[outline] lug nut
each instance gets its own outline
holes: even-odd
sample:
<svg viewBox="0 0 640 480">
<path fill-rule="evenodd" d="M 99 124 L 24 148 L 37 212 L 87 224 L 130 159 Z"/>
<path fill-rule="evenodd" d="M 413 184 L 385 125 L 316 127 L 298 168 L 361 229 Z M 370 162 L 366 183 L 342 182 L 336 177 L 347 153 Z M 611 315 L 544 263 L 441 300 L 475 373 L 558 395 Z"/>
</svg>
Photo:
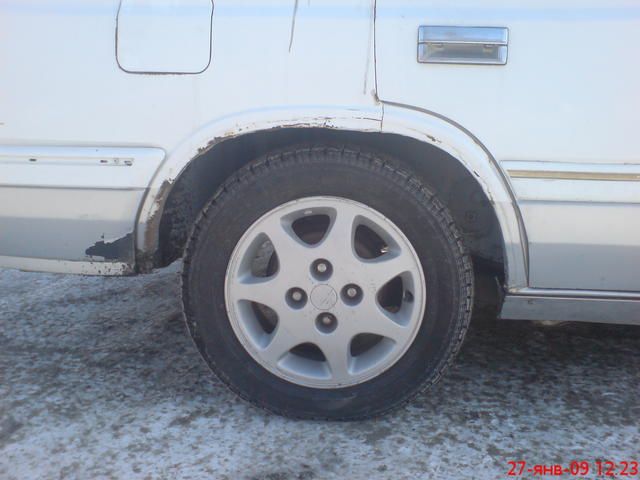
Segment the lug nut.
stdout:
<svg viewBox="0 0 640 480">
<path fill-rule="evenodd" d="M 316 259 L 311 265 L 310 269 L 311 273 L 316 279 L 321 280 L 326 280 L 332 276 L 333 270 L 331 263 L 325 259 Z"/>
<path fill-rule="evenodd" d="M 321 313 L 316 319 L 316 326 L 318 330 L 322 333 L 327 334 L 331 333 L 337 329 L 338 323 L 337 318 L 333 314 L 329 313 Z"/>
<path fill-rule="evenodd" d="M 358 285 L 354 284 L 349 284 L 344 286 L 341 292 L 341 296 L 344 302 L 348 305 L 353 306 L 357 304 L 362 300 L 363 294 L 361 289 Z"/>
<path fill-rule="evenodd" d="M 287 293 L 286 298 L 287 302 L 291 307 L 296 309 L 301 308 L 305 305 L 307 300 L 306 293 L 302 289 L 294 287 L 290 289 Z"/>
</svg>

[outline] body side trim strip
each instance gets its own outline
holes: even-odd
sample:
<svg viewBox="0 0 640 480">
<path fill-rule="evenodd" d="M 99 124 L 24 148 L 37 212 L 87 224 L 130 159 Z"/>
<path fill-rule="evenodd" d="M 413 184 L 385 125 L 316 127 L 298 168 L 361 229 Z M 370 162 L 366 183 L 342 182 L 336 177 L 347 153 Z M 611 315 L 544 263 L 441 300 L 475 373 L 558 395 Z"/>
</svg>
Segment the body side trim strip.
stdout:
<svg viewBox="0 0 640 480">
<path fill-rule="evenodd" d="M 75 146 L 44 146 L 0 145 L 0 167 L 2 171 L 1 186 L 15 188 L 49 188 L 105 190 L 143 190 L 147 188 L 157 169 L 165 157 L 165 150 L 154 147 L 97 147 Z"/>
<path fill-rule="evenodd" d="M 517 170 L 507 170 L 511 178 L 546 179 L 573 180 L 604 181 L 627 181 L 640 182 L 640 173 L 623 173 L 613 172 L 605 173 L 587 172 L 557 171 Z"/>
<path fill-rule="evenodd" d="M 500 319 L 511 320 L 551 320 L 619 324 L 640 325 L 640 299 L 630 299 L 559 297 L 507 295 L 500 314 Z"/>
<path fill-rule="evenodd" d="M 636 292 L 607 291 L 601 290 L 587 290 L 565 289 L 522 288 L 509 290 L 508 295 L 526 296 L 549 297 L 576 298 L 611 299 L 627 299 L 640 301 L 640 293 Z"/>
</svg>

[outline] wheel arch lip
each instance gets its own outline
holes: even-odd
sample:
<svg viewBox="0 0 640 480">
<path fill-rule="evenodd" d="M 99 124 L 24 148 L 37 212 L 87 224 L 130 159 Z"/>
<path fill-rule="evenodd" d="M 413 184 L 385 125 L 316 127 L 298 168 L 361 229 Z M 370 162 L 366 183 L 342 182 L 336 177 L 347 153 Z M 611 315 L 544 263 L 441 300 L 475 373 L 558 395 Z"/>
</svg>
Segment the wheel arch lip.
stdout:
<svg viewBox="0 0 640 480">
<path fill-rule="evenodd" d="M 433 112 L 400 104 L 385 102 L 381 133 L 392 133 L 412 138 L 432 145 L 444 151 L 460 162 L 465 169 L 475 178 L 492 205 L 501 229 L 505 258 L 505 283 L 508 288 L 520 288 L 528 286 L 528 244 L 524 222 L 517 201 L 516 196 L 509 177 L 485 145 L 476 137 L 462 126 L 450 119 Z"/>
<path fill-rule="evenodd" d="M 139 272 L 148 272 L 154 268 L 155 253 L 158 249 L 160 224 L 164 207 L 173 186 L 192 160 L 224 141 L 244 135 L 283 128 L 323 128 L 352 131 L 369 132 L 380 132 L 382 121 L 382 105 L 370 106 L 320 107 L 312 105 L 293 107 L 274 107 L 255 109 L 220 117 L 205 124 L 173 148 L 167 150 L 167 155 L 153 177 L 140 208 L 136 224 L 136 267 Z"/>
<path fill-rule="evenodd" d="M 504 244 L 506 283 L 509 288 L 526 287 L 528 266 L 526 243 L 526 236 L 521 217 L 510 182 L 498 163 L 480 141 L 462 127 L 435 113 L 390 103 L 381 103 L 375 106 L 320 107 L 308 106 L 257 109 L 226 116 L 208 123 L 170 150 L 151 181 L 138 215 L 136 233 L 136 262 L 138 271 L 145 272 L 153 270 L 155 254 L 158 249 L 160 224 L 165 204 L 173 185 L 193 159 L 226 140 L 249 134 L 284 128 L 323 128 L 346 131 L 395 134 L 430 144 L 448 153 L 462 164 L 476 179 L 493 207 L 500 226 Z"/>
</svg>

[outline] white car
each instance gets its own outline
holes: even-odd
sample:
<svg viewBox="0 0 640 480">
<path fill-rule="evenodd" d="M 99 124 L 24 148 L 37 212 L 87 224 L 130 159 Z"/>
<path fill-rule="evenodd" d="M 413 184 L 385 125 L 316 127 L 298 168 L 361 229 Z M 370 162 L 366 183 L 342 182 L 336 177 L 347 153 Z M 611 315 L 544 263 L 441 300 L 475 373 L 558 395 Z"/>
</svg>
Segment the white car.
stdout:
<svg viewBox="0 0 640 480">
<path fill-rule="evenodd" d="M 145 273 L 183 257 L 183 312 L 197 347 L 212 370 L 239 395 L 268 410 L 299 418 L 354 419 L 382 414 L 439 380 L 462 344 L 474 302 L 474 278 L 481 272 L 495 277 L 500 318 L 586 321 L 640 324 L 640 4 L 635 0 L 307 0 L 0 0 L 0 267 L 109 276 Z"/>
</svg>

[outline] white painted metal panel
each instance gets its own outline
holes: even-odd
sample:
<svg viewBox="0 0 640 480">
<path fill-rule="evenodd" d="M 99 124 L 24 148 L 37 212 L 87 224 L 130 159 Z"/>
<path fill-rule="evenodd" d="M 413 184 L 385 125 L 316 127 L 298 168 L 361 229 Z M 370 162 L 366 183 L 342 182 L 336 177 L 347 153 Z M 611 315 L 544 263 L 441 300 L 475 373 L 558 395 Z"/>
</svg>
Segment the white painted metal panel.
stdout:
<svg viewBox="0 0 640 480">
<path fill-rule="evenodd" d="M 189 74 L 201 73 L 208 67 L 211 57 L 211 28 L 213 7 L 212 0 L 121 0 L 117 21 L 117 57 L 120 67 L 127 72 L 136 73 L 176 73 Z"/>
<path fill-rule="evenodd" d="M 635 132 L 640 122 L 640 97 L 635 86 L 640 83 L 640 64 L 634 60 L 640 40 L 640 6 L 633 0 L 529 0 L 522 2 L 503 0 L 378 0 L 376 25 L 377 81 L 381 101 L 434 112 L 467 129 L 489 150 L 502 168 L 580 172 L 585 179 L 557 180 L 520 176 L 509 179 L 517 194 L 529 243 L 529 283 L 532 287 L 639 291 L 640 283 L 639 269 L 640 233 L 637 224 L 640 184 L 632 179 L 640 166 L 640 136 Z M 500 27 L 508 30 L 508 61 L 503 65 L 420 64 L 417 60 L 419 26 Z M 597 173 L 622 181 L 587 179 Z M 453 36 L 465 29 L 447 29 Z"/>
<path fill-rule="evenodd" d="M 172 156 L 176 149 L 213 125 L 225 123 L 230 118 L 274 118 L 295 113 L 300 118 L 312 116 L 301 112 L 320 112 L 328 122 L 342 111 L 349 110 L 352 117 L 359 118 L 362 110 L 381 116 L 382 109 L 373 94 L 375 86 L 373 52 L 373 0 L 336 0 L 317 2 L 300 1 L 294 16 L 294 2 L 290 0 L 216 0 L 213 19 L 212 66 L 200 75 L 130 75 L 120 69 L 114 59 L 116 22 L 119 0 L 67 0 L 61 6 L 49 0 L 23 0 L 0 4 L 3 40 L 0 44 L 0 58 L 7 67 L 0 76 L 0 145 L 59 145 L 158 146 Z M 194 148 L 203 147 L 215 136 L 229 131 L 211 132 L 211 137 Z M 234 133 L 247 125 L 232 125 Z"/>
<path fill-rule="evenodd" d="M 85 273 L 93 271 L 85 265 L 53 263 L 54 259 L 77 262 L 111 263 L 115 265 L 108 271 L 124 273 L 130 272 L 134 264 L 134 240 L 135 219 L 143 197 L 151 179 L 164 157 L 164 150 L 155 148 L 128 148 L 20 146 L 0 146 L 0 258 L 0 265 L 9 266 L 21 265 L 32 269 L 39 259 L 47 259 L 42 268 L 62 268 L 63 264 Z M 107 248 L 101 250 L 90 249 L 97 244 Z M 14 258 L 31 259 L 22 263 Z M 128 268 L 121 268 L 121 264 L 126 264 Z"/>
<path fill-rule="evenodd" d="M 640 165 L 626 164 L 590 164 L 551 162 L 503 162 L 515 190 L 528 233 L 530 262 L 530 286 L 540 288 L 564 288 L 588 290 L 640 291 L 640 224 L 636 220 L 640 215 Z"/>
<path fill-rule="evenodd" d="M 136 160 L 133 168 L 115 167 L 94 170 L 101 176 L 89 174 L 95 167 L 72 168 L 67 161 L 40 167 L 37 184 L 51 187 L 62 185 L 77 209 L 57 214 L 53 206 L 42 215 L 91 219 L 94 197 L 80 195 L 82 183 L 98 189 L 110 184 L 126 190 L 151 183 L 143 208 L 100 200 L 99 207 L 126 220 L 126 229 L 107 224 L 88 228 L 96 243 L 105 233 L 105 241 L 113 240 L 117 234 L 143 228 L 157 216 L 156 196 L 163 183 L 174 180 L 187 163 L 214 138 L 284 125 L 379 130 L 383 111 L 375 96 L 373 24 L 374 0 L 328 0 L 316 2 L 295 2 L 291 0 L 216 0 L 213 18 L 213 41 L 207 36 L 206 48 L 211 48 L 212 65 L 199 75 L 131 75 L 120 68 L 116 60 L 116 27 L 120 0 L 21 0 L 17 2 L 0 2 L 0 25 L 4 41 L 0 43 L 0 57 L 5 68 L 0 76 L 0 145 L 33 148 L 41 145 L 122 147 L 155 146 L 168 153 L 156 175 L 140 167 L 149 164 Z M 131 61 L 153 61 L 140 69 L 161 65 L 158 70 L 171 70 L 165 60 L 183 61 L 169 46 L 149 41 L 158 32 L 149 24 L 149 37 L 136 39 L 153 56 Z M 86 271 L 85 253 L 88 237 L 81 237 L 62 258 L 80 259 L 73 269 Z M 181 71 L 202 70 L 205 56 L 198 48 L 185 54 L 189 65 L 181 64 Z M 22 261 L 5 261 L 1 264 L 35 269 L 38 261 L 21 257 Z M 48 188 L 32 194 L 41 202 L 59 201 Z M 35 171 L 21 168 L 22 185 L 33 185 Z M 46 260 L 40 268 L 60 270 L 72 264 Z M 145 2 L 153 8 L 181 3 L 162 0 Z M 0 165 L 0 184 L 14 166 Z M 137 243 L 142 248 L 151 242 L 141 231 Z M 180 23 L 174 23 L 164 34 L 178 35 Z M 209 3 L 194 0 L 193 5 L 210 7 Z M 136 223 L 137 212 L 143 212 L 140 221 Z M 195 17 L 203 19 L 202 9 Z M 50 256 L 62 253 L 54 249 Z"/>
<path fill-rule="evenodd" d="M 377 0 L 376 45 L 379 96 L 384 101 L 392 101 L 433 111 L 458 123 L 473 133 L 498 160 L 521 160 L 598 163 L 640 163 L 640 137 L 636 131 L 640 121 L 640 98 L 636 87 L 640 82 L 640 62 L 635 61 L 640 43 L 640 4 L 633 0 L 421 0 Z M 508 28 L 508 63 L 503 66 L 421 64 L 417 62 L 418 29 L 422 25 L 440 25 Z"/>
<path fill-rule="evenodd" d="M 551 202 L 535 202 L 523 201 L 521 207 L 527 228 L 530 248 L 530 282 L 532 286 L 546 288 L 565 288 L 589 290 L 640 291 L 640 224 L 637 220 L 640 216 L 640 204 L 633 205 L 614 203 L 572 202 L 567 203 Z"/>
<path fill-rule="evenodd" d="M 10 257 L 43 258 L 43 259 L 98 262 L 109 261 L 126 262 L 133 266 L 134 246 L 133 232 L 135 216 L 143 195 L 144 190 L 106 190 L 4 187 L 0 187 L 0 255 Z M 119 240 L 118 253 L 112 258 L 86 253 L 90 248 L 99 243 L 110 244 Z"/>
</svg>

